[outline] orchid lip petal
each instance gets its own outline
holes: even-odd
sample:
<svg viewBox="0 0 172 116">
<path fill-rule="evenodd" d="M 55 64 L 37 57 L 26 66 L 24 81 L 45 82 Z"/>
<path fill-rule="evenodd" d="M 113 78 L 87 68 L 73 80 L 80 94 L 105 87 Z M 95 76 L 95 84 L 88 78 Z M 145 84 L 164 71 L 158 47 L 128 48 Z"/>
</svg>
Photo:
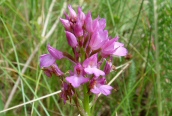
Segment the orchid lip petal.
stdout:
<svg viewBox="0 0 172 116">
<path fill-rule="evenodd" d="M 82 77 L 82 76 L 79 77 L 75 75 L 74 76 L 66 77 L 66 80 L 70 83 L 71 83 L 74 88 L 76 88 L 80 86 L 80 85 L 89 81 L 89 79 L 87 78 Z"/>
<path fill-rule="evenodd" d="M 100 69 L 93 67 L 95 68 L 88 67 L 90 68 L 85 68 L 84 71 L 88 74 L 93 74 L 97 77 L 101 75 L 104 76 L 106 74 L 101 70 Z"/>
<path fill-rule="evenodd" d="M 105 80 L 106 82 L 105 78 L 101 78 L 97 77 L 98 78 L 93 78 L 90 82 L 91 90 L 90 91 L 95 94 L 101 94 L 99 93 L 106 95 L 106 96 L 110 94 L 111 94 L 111 90 L 114 88 L 108 85 L 105 85 Z"/>
</svg>

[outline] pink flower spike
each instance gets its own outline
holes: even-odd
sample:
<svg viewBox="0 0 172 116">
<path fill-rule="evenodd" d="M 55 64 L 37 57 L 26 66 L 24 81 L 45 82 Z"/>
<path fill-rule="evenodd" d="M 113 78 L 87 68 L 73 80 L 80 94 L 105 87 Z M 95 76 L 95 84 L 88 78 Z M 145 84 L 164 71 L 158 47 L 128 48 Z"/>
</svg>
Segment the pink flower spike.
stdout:
<svg viewBox="0 0 172 116">
<path fill-rule="evenodd" d="M 74 19 L 78 18 L 77 17 L 77 14 L 76 13 L 73 9 L 71 5 L 69 5 L 68 8 L 70 13 L 70 17 Z"/>
<path fill-rule="evenodd" d="M 56 61 L 56 60 L 52 55 L 48 54 L 44 54 L 40 56 L 40 67 L 43 68 L 48 67 L 55 63 Z"/>
<path fill-rule="evenodd" d="M 91 87 L 90 91 L 95 94 L 100 94 L 101 93 L 107 96 L 107 95 L 111 94 L 111 90 L 114 88 L 108 85 L 105 85 L 105 81 L 106 82 L 105 78 L 93 78 L 90 83 L 90 89 Z"/>
<path fill-rule="evenodd" d="M 66 31 L 64 32 L 66 32 L 66 36 L 68 41 L 68 44 L 72 47 L 76 47 L 78 44 L 77 39 L 73 33 Z"/>
<path fill-rule="evenodd" d="M 54 48 L 49 45 L 48 44 L 47 48 L 49 52 L 54 58 L 59 60 L 63 58 L 64 57 L 62 52 Z"/>
<path fill-rule="evenodd" d="M 99 69 L 97 67 L 97 54 L 95 54 L 85 60 L 83 63 L 84 71 L 88 74 L 93 74 L 97 77 L 101 75 L 105 75 L 105 73 Z"/>
<path fill-rule="evenodd" d="M 83 74 L 83 69 L 81 65 L 79 64 L 77 64 L 74 69 L 74 75 L 72 76 L 66 77 L 66 80 L 70 83 L 71 83 L 74 88 L 76 88 L 80 86 L 82 85 L 80 84 L 83 84 L 89 81 L 89 79 L 84 77 Z"/>
<path fill-rule="evenodd" d="M 125 45 L 119 42 L 115 42 L 114 48 L 115 50 L 113 53 L 113 55 L 118 56 L 126 56 L 128 52 L 126 48 L 123 46 Z"/>
</svg>

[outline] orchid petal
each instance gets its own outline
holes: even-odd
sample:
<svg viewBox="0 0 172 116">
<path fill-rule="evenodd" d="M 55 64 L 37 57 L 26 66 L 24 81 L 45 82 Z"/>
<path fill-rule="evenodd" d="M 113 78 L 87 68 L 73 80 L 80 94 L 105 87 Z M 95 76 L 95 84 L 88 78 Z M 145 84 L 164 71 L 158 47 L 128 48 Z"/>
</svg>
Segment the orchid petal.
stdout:
<svg viewBox="0 0 172 116">
<path fill-rule="evenodd" d="M 45 67 L 49 67 L 50 66 L 56 62 L 56 60 L 52 55 L 48 54 L 44 54 L 40 56 L 40 66 L 41 68 Z"/>
<path fill-rule="evenodd" d="M 80 86 L 80 85 L 89 81 L 89 79 L 87 78 L 85 78 L 82 76 L 79 77 L 75 75 L 73 76 L 67 77 L 66 80 L 70 83 L 71 83 L 74 88 L 76 88 Z"/>
</svg>

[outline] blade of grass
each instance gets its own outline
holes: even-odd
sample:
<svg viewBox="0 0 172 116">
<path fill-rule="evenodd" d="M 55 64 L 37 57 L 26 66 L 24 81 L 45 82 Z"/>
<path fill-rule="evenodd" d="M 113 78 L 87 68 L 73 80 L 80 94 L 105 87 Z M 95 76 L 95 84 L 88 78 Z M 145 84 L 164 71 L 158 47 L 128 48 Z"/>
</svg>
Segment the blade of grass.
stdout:
<svg viewBox="0 0 172 116">
<path fill-rule="evenodd" d="M 34 93 L 37 95 L 37 92 L 40 80 L 42 72 L 41 70 L 38 77 L 38 78 L 36 82 L 36 85 Z M 31 115 L 33 115 L 34 103 L 33 101 L 31 112 Z M 35 95 L 33 99 L 37 98 L 35 97 Z"/>
<path fill-rule="evenodd" d="M 112 78 L 111 81 L 109 81 L 107 85 L 111 85 L 117 78 L 118 76 L 119 78 L 119 75 L 123 72 L 124 72 L 125 69 L 130 65 L 131 61 L 128 62 L 124 64 L 126 65 L 123 64 L 122 66 L 124 67 L 115 75 L 116 76 Z M 98 97 L 97 96 L 93 102 L 92 104 L 91 102 L 91 106 L 93 106 L 95 103 L 97 99 L 99 96 L 100 97 L 101 94 L 99 94 Z M 120 65 L 120 67 L 121 67 L 121 66 Z"/>
<path fill-rule="evenodd" d="M 0 68 L 4 73 L 6 75 L 7 75 L 12 82 L 15 83 L 14 79 L 10 77 L 12 76 L 10 75 L 9 74 L 9 73 L 1 67 Z M 35 107 L 34 108 L 34 109 L 38 116 L 42 116 L 41 115 Z M 25 97 L 29 102 L 30 100 L 25 93 Z M 21 89 L 18 85 L 18 88 L 21 92 Z M 2 108 L 0 111 L 3 110 Z M 16 72 L 17 74 L 17 71 Z"/>
<path fill-rule="evenodd" d="M 41 45 L 43 45 L 48 39 L 54 31 L 56 26 L 57 26 L 57 25 L 59 21 L 59 17 L 61 17 L 63 13 L 65 8 L 66 8 L 66 2 L 64 2 L 61 12 L 58 18 L 52 28 L 44 38 L 43 36 L 43 40 L 40 42 L 41 43 L 37 45 L 33 52 L 29 57 L 25 64 L 24 68 L 22 69 L 21 74 L 24 74 L 27 69 L 28 66 L 32 60 L 39 49 Z M 20 78 L 18 78 L 9 96 L 5 105 L 6 107 L 7 108 L 8 108 L 10 103 L 12 99 L 12 96 L 15 94 L 18 84 L 19 86 L 20 80 L 21 82 Z"/>
<path fill-rule="evenodd" d="M 127 46 L 127 48 L 128 48 L 132 38 L 134 32 L 139 18 L 142 8 L 144 0 L 142 0 L 139 10 L 139 13 L 138 14 L 134 25 L 130 36 L 129 39 Z"/>
<path fill-rule="evenodd" d="M 34 95 L 35 96 L 37 97 L 37 95 L 35 95 L 34 91 L 27 81 L 24 79 L 26 78 L 22 78 L 22 79 L 31 91 Z M 6 58 L 6 55 L 5 57 L 3 53 L 2 55 L 1 51 L 0 53 L 7 61 L 13 68 L 17 70 L 15 66 Z M 45 112 L 47 116 L 49 116 L 49 114 L 45 107 L 41 101 L 39 101 L 40 104 Z M 16 90 L 18 87 L 19 86 L 16 86 Z M 21 73 L 18 75 L 23 75 Z M 19 72 L 18 71 L 18 73 L 19 73 Z"/>
<path fill-rule="evenodd" d="M 109 0 L 107 0 L 107 4 L 109 9 L 112 22 L 113 26 L 115 26 L 115 22 L 113 18 L 113 14 L 111 6 L 109 2 Z"/>
<path fill-rule="evenodd" d="M 162 116 L 162 105 L 161 101 L 162 103 L 161 90 L 161 86 L 160 67 L 159 56 L 159 52 L 158 37 L 158 20 L 157 5 L 157 1 L 155 0 L 153 0 L 154 8 L 154 31 L 155 45 L 156 48 L 155 53 L 155 68 L 157 73 L 156 74 L 157 88 L 158 100 L 157 98 L 158 111 L 158 115 L 161 116 Z"/>
<path fill-rule="evenodd" d="M 38 101 L 39 101 L 46 98 L 60 93 L 62 91 L 60 90 L 55 92 L 54 93 L 48 94 L 44 96 L 40 97 L 36 99 L 31 100 L 27 102 L 14 106 L 4 110 L 0 111 L 0 114 L 6 112 L 10 110 L 17 109 L 15 108 L 21 107 L 28 104 Z"/>
<path fill-rule="evenodd" d="M 152 66 L 149 71 L 148 69 L 144 74 L 143 76 L 142 74 L 142 76 L 130 90 L 126 96 L 124 97 L 120 103 L 119 105 L 118 103 L 118 105 L 112 114 L 112 116 L 115 116 L 115 114 L 119 109 L 122 105 L 124 102 L 125 104 L 125 102 L 130 94 L 134 91 L 134 90 L 139 84 L 140 83 L 141 83 L 144 78 L 148 73 L 149 72 L 153 70 L 151 68 L 155 65 L 152 65 Z"/>
<path fill-rule="evenodd" d="M 65 115 L 62 111 L 57 102 L 55 97 L 53 96 L 52 96 L 55 103 L 55 104 L 59 110 L 62 116 L 66 116 Z M 44 75 L 43 77 L 44 81 L 45 82 L 47 87 L 48 87 L 49 92 L 52 93 L 52 91 L 49 84 L 48 85 L 47 79 Z"/>
<path fill-rule="evenodd" d="M 6 25 L 3 19 L 0 17 L 1 20 L 8 34 L 12 45 L 14 50 L 15 56 L 17 63 L 18 71 L 20 75 L 21 72 L 19 62 L 18 56 L 15 45 L 14 44 L 13 39 L 9 31 L 9 30 Z M 26 102 L 25 98 L 25 94 L 23 82 L 21 81 L 22 95 L 24 104 Z M 24 107 L 25 115 L 27 116 L 27 110 L 25 105 Z M 19 78 L 22 78 L 21 74 L 20 76 L 19 74 Z M 6 104 L 4 108 L 6 109 L 7 108 Z M 12 98 L 11 97 L 11 99 L 12 99 Z"/>
</svg>

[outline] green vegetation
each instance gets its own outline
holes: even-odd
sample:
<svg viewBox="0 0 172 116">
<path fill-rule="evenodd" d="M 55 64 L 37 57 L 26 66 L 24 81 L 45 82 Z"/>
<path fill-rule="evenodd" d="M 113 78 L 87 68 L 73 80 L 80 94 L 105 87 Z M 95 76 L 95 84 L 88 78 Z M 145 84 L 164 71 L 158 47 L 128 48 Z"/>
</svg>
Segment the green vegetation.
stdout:
<svg viewBox="0 0 172 116">
<path fill-rule="evenodd" d="M 46 46 L 48 44 L 60 50 L 67 51 L 72 51 L 67 44 L 63 26 L 59 21 L 59 17 L 64 17 L 63 14 L 69 3 L 76 10 L 78 6 L 82 6 L 83 11 L 86 13 L 91 10 L 94 19 L 98 16 L 102 18 L 106 18 L 107 24 L 107 29 L 112 37 L 119 36 L 120 40 L 118 41 L 125 43 L 131 57 L 129 58 L 115 58 L 114 61 L 115 68 L 127 62 L 131 62 L 123 71 L 122 68 L 118 68 L 106 79 L 110 82 L 121 70 L 121 73 L 111 85 L 114 89 L 111 95 L 107 97 L 102 95 L 98 99 L 92 110 L 93 110 L 95 116 L 172 116 L 172 64 L 171 66 L 172 58 L 172 4 L 171 0 L 94 0 L 94 2 L 90 0 L 78 0 L 74 1 L 70 0 L 54 0 L 52 11 L 49 10 L 53 0 L 1 0 L 0 3 L 0 112 L 6 107 L 9 108 L 34 99 L 53 93 L 61 89 L 60 82 L 57 77 L 48 78 L 42 72 L 39 66 L 39 56 L 48 52 L 47 51 Z M 46 98 L 5 112 L 0 114 L 3 116 L 12 116 L 16 115 L 21 116 L 45 116 L 76 116 L 80 113 L 75 108 L 73 103 L 67 102 L 67 104 L 63 103 L 58 94 Z M 57 62 L 62 70 L 66 70 L 71 68 L 71 63 L 66 60 L 63 62 Z M 49 20 L 46 27 L 46 22 L 47 16 Z M 54 30 L 52 26 L 56 26 Z M 15 92 L 12 96 L 11 92 Z M 9 97 L 11 93 L 11 99 Z"/>
</svg>

